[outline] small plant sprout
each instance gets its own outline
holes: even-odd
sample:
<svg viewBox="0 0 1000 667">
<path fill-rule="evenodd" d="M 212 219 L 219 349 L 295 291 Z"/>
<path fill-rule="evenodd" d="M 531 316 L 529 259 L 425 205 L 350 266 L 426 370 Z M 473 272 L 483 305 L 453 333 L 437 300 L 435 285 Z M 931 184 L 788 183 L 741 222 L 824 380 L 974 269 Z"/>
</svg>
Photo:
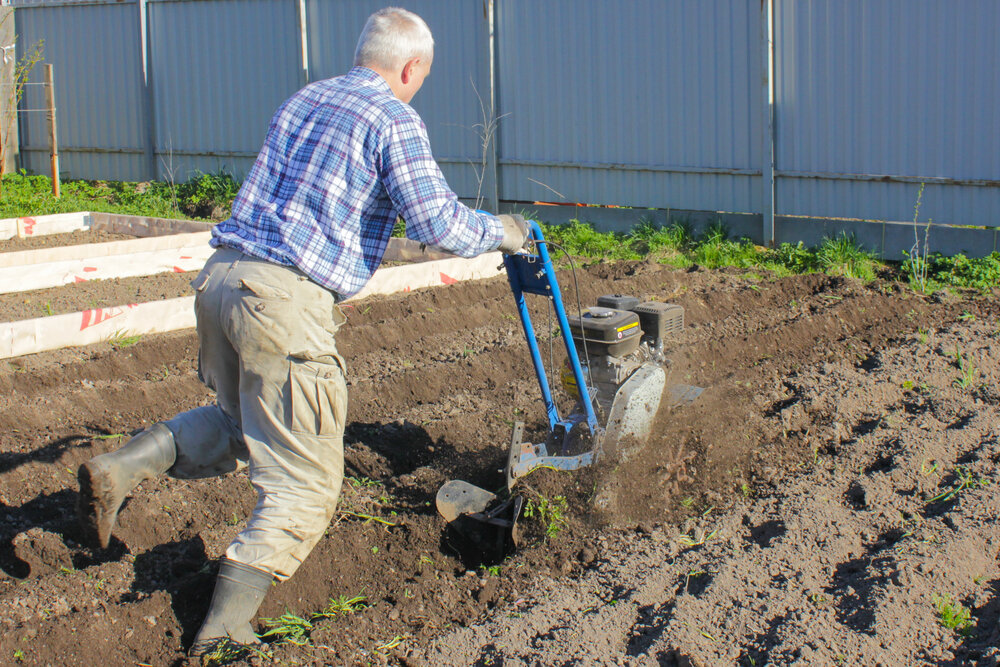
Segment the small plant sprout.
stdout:
<svg viewBox="0 0 1000 667">
<path fill-rule="evenodd" d="M 968 311 L 963 309 L 963 313 L 957 318 L 964 321 L 976 322 L 976 316 Z"/>
<path fill-rule="evenodd" d="M 526 518 L 532 519 L 537 518 L 541 523 L 545 531 L 546 539 L 552 539 L 564 528 L 568 525 L 565 516 L 568 510 L 568 502 L 564 496 L 556 496 L 550 499 L 540 495 L 538 501 L 528 500 L 524 507 L 523 514 Z"/>
<path fill-rule="evenodd" d="M 277 638 L 279 644 L 292 644 L 298 646 L 306 646 L 309 642 L 309 634 L 313 627 L 312 621 L 296 615 L 291 612 L 287 612 L 278 618 L 262 618 L 262 622 L 267 629 L 260 637 L 262 638 L 273 637 Z"/>
<path fill-rule="evenodd" d="M 924 228 L 924 236 L 922 244 L 919 234 L 918 219 L 925 185 L 922 181 L 919 188 L 914 208 L 913 224 L 914 238 L 914 243 L 909 252 L 903 252 L 907 257 L 907 262 L 910 281 L 913 288 L 921 293 L 926 293 L 928 286 L 929 229 L 931 224 L 929 219 Z"/>
<path fill-rule="evenodd" d="M 330 598 L 326 607 L 321 611 L 313 615 L 312 620 L 316 620 L 322 618 L 333 618 L 337 616 L 351 614 L 368 608 L 370 606 L 365 595 L 360 595 L 349 598 L 346 596 L 342 595 L 336 598 Z"/>
<path fill-rule="evenodd" d="M 963 354 L 960 348 L 956 346 L 954 357 L 955 363 L 958 368 L 960 373 L 958 378 L 954 381 L 954 385 L 967 390 L 973 386 L 978 375 L 978 370 L 973 361 L 967 353 Z"/>
<path fill-rule="evenodd" d="M 945 502 L 958 496 L 958 494 L 967 489 L 987 487 L 990 483 L 989 479 L 975 477 L 971 471 L 966 467 L 962 466 L 956 466 L 954 470 L 955 480 L 955 484 L 949 489 L 934 496 L 926 502 L 933 503 Z"/>
<path fill-rule="evenodd" d="M 929 337 L 929 331 L 921 326 L 918 330 L 918 338 L 919 342 L 923 345 L 927 344 Z"/>
<path fill-rule="evenodd" d="M 142 336 L 138 334 L 130 334 L 124 331 L 116 331 L 112 336 L 107 339 L 109 344 L 116 349 L 121 349 L 129 347 L 136 344 L 141 340 Z"/>
<path fill-rule="evenodd" d="M 932 594 L 932 599 L 938 614 L 939 622 L 946 628 L 954 631 L 961 635 L 966 636 L 970 635 L 972 630 L 972 623 L 970 610 L 957 601 L 953 601 L 949 595 Z"/>
<path fill-rule="evenodd" d="M 921 467 L 920 474 L 925 477 L 935 473 L 939 467 L 939 463 L 935 461 L 928 461 L 926 460 L 921 463 Z"/>
<path fill-rule="evenodd" d="M 695 499 L 689 496 L 684 498 L 680 502 L 681 506 L 685 508 L 685 509 L 689 509 L 693 507 Z"/>
<path fill-rule="evenodd" d="M 407 638 L 405 635 L 396 635 L 389 641 L 373 649 L 378 653 L 384 654 L 399 647 Z"/>
<path fill-rule="evenodd" d="M 201 657 L 201 664 L 210 667 L 225 665 L 232 663 L 247 657 L 255 657 L 266 661 L 270 657 L 266 651 L 248 645 L 238 644 L 227 637 L 219 640 L 215 646 Z"/>
<path fill-rule="evenodd" d="M 716 536 L 718 532 L 718 528 L 707 534 L 702 535 L 699 539 L 697 533 L 693 535 L 685 534 L 680 535 L 677 539 L 684 547 L 695 547 L 704 545 L 709 540 Z"/>
<path fill-rule="evenodd" d="M 496 565 L 488 566 L 482 565 L 484 566 L 479 566 L 485 575 L 494 576 L 499 576 L 501 569 L 501 565 Z"/>
<path fill-rule="evenodd" d="M 353 488 L 367 488 L 379 486 L 380 482 L 364 476 L 358 477 L 346 476 L 345 479 Z"/>
</svg>

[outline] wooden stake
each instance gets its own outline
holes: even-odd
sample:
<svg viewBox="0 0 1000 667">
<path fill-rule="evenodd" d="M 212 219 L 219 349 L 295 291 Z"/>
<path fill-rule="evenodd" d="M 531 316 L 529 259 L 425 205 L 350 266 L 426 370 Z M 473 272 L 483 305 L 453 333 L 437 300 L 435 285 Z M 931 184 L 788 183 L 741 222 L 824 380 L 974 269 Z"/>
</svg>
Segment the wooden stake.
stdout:
<svg viewBox="0 0 1000 667">
<path fill-rule="evenodd" d="M 53 78 L 53 68 L 52 64 L 45 64 L 45 73 L 47 114 L 49 124 L 50 156 L 53 194 L 55 198 L 59 198 L 61 194 L 59 171 L 59 164 L 55 100 Z"/>
</svg>

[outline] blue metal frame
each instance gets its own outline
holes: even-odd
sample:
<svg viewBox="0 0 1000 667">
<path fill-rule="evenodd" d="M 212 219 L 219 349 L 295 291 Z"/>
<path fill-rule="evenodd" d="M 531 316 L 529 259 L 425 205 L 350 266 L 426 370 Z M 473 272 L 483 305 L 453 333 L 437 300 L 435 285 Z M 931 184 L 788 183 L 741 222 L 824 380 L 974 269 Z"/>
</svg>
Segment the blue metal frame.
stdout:
<svg viewBox="0 0 1000 667">
<path fill-rule="evenodd" d="M 543 234 L 537 222 L 528 220 L 530 237 L 534 242 L 535 254 L 504 255 L 504 262 L 542 395 L 551 430 L 560 424 L 569 429 L 574 423 L 561 419 L 549 387 L 538 342 L 524 296 L 526 292 L 549 298 L 554 309 L 571 368 L 580 391 L 580 401 L 592 436 L 597 432 L 598 424 L 588 383 L 585 378 L 568 323 L 561 293 Z"/>
</svg>

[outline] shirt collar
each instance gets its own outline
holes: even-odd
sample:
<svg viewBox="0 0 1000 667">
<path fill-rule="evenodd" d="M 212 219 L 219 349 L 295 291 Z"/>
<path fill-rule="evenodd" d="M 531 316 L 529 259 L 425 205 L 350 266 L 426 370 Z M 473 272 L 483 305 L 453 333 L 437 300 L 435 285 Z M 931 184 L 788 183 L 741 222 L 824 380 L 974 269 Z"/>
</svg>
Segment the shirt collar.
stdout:
<svg viewBox="0 0 1000 667">
<path fill-rule="evenodd" d="M 347 73 L 347 77 L 368 83 L 391 95 L 392 91 L 387 81 L 379 74 L 373 70 L 362 66 L 355 66 Z"/>
</svg>

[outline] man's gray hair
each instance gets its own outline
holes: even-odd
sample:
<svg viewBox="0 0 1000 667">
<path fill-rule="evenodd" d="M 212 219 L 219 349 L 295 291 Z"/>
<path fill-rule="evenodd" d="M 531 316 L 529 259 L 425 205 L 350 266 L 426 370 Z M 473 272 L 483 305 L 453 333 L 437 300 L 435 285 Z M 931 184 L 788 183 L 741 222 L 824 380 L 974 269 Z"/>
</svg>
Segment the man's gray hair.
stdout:
<svg viewBox="0 0 1000 667">
<path fill-rule="evenodd" d="M 409 59 L 420 58 L 430 61 L 433 56 L 434 41 L 430 30 L 425 22 L 417 15 L 399 7 L 387 7 L 374 13 L 368 18 L 360 36 L 355 53 L 354 65 L 373 66 L 390 70 L 400 69 Z"/>
</svg>

